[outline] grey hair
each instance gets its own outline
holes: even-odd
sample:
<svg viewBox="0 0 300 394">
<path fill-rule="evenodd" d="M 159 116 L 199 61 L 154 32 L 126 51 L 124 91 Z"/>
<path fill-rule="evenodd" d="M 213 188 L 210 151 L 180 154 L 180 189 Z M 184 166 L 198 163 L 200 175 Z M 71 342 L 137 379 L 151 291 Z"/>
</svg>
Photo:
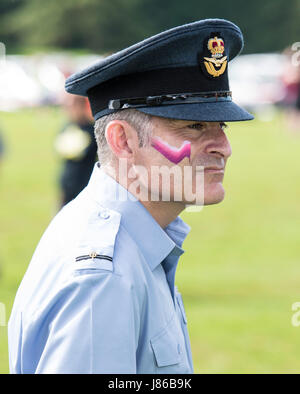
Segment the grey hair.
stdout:
<svg viewBox="0 0 300 394">
<path fill-rule="evenodd" d="M 97 145 L 97 151 L 99 160 L 102 166 L 110 163 L 113 156 L 106 139 L 105 134 L 106 127 L 110 121 L 115 120 L 124 120 L 128 122 L 132 127 L 134 127 L 137 133 L 140 147 L 148 146 L 150 143 L 150 138 L 152 133 L 153 127 L 152 120 L 153 116 L 143 113 L 134 109 L 125 109 L 102 117 L 96 120 L 94 128 Z"/>
</svg>

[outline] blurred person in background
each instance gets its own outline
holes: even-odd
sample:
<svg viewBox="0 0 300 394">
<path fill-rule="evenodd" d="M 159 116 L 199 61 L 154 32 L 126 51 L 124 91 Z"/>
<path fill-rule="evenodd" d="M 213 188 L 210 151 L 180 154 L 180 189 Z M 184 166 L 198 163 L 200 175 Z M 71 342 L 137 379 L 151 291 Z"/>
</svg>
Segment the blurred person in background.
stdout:
<svg viewBox="0 0 300 394">
<path fill-rule="evenodd" d="M 291 48 L 293 47 L 289 47 L 282 52 L 287 58 L 286 64 L 283 71 L 282 79 L 285 89 L 285 96 L 281 104 L 282 104 L 285 110 L 285 121 L 287 125 L 288 130 L 295 131 L 300 131 L 300 69 L 299 60 L 297 57 L 297 53 Z"/>
<path fill-rule="evenodd" d="M 299 114 L 300 112 L 300 84 L 299 82 L 298 89 L 298 96 L 296 102 L 296 109 L 298 112 Z"/>
<path fill-rule="evenodd" d="M 58 135 L 55 141 L 55 150 L 63 160 L 61 172 L 59 179 L 60 190 L 61 194 L 59 203 L 61 208 L 76 197 L 88 183 L 91 174 L 96 160 L 97 147 L 94 135 L 94 123 L 89 104 L 88 99 L 84 97 L 67 94 L 65 94 L 63 106 L 68 116 L 68 121 Z"/>
</svg>

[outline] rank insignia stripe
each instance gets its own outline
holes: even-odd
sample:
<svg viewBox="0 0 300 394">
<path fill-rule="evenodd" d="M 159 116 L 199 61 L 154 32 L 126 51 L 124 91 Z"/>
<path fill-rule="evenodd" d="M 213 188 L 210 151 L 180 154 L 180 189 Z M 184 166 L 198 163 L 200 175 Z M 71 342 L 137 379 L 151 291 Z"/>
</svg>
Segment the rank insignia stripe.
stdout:
<svg viewBox="0 0 300 394">
<path fill-rule="evenodd" d="M 88 254 L 90 255 L 84 255 L 76 257 L 75 260 L 76 262 L 84 260 L 89 260 L 89 259 L 93 260 L 96 259 L 102 259 L 112 261 L 112 257 L 105 255 L 101 255 L 93 253 Z"/>
<path fill-rule="evenodd" d="M 81 255 L 75 258 L 75 260 L 72 266 L 72 271 L 76 275 L 92 274 L 90 273 L 96 274 L 102 272 L 113 272 L 114 270 L 112 257 L 105 255 L 97 254 L 96 252 L 92 252 L 85 255 Z"/>
</svg>

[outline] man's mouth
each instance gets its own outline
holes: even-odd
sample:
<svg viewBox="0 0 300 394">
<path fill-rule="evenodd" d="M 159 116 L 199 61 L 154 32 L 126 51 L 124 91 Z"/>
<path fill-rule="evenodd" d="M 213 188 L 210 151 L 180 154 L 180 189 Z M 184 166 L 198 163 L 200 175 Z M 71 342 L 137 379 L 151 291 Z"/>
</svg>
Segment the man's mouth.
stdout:
<svg viewBox="0 0 300 394">
<path fill-rule="evenodd" d="M 215 173 L 224 174 L 224 167 L 205 167 L 204 170 L 204 172 L 209 173 Z"/>
</svg>

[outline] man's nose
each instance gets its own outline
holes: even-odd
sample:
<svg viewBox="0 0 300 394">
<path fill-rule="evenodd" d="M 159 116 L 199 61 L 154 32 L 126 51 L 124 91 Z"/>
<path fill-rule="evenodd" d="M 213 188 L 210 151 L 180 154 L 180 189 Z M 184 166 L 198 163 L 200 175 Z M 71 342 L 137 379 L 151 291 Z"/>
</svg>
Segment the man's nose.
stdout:
<svg viewBox="0 0 300 394">
<path fill-rule="evenodd" d="M 221 127 L 219 127 L 218 130 L 215 135 L 214 138 L 213 142 L 207 147 L 208 151 L 208 153 L 215 153 L 219 154 L 224 157 L 225 161 L 226 160 L 231 156 L 232 152 L 231 146 L 227 137 L 225 133 Z"/>
</svg>

